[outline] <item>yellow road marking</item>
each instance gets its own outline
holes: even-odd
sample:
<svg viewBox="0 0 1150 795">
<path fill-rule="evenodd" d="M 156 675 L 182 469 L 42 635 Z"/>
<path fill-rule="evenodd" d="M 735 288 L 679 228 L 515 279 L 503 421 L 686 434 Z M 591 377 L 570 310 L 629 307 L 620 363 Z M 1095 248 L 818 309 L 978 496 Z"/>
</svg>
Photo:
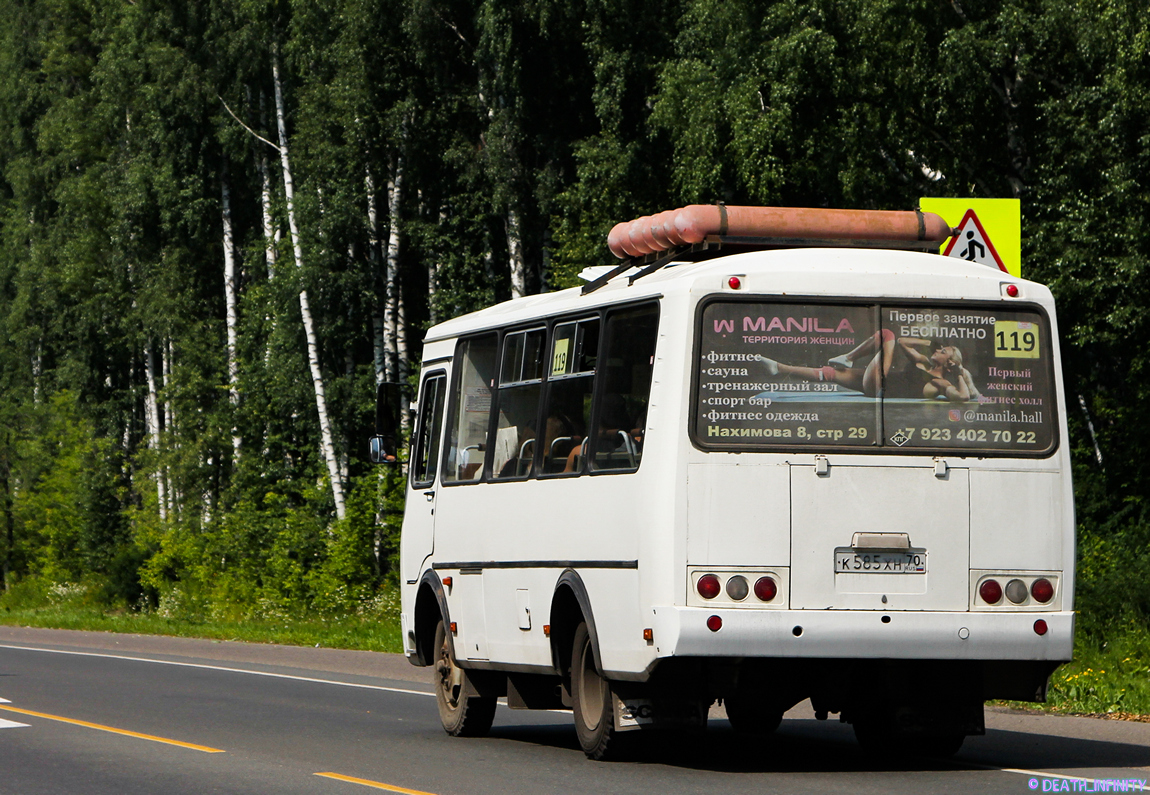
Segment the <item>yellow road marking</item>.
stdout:
<svg viewBox="0 0 1150 795">
<path fill-rule="evenodd" d="M 405 795 L 433 795 L 432 793 L 400 787 L 370 780 L 352 777 L 332 772 L 319 772 L 314 774 L 315 775 L 358 784 L 370 787 L 398 793 L 403 793 Z"/>
<path fill-rule="evenodd" d="M 65 717 L 42 713 L 10 706 L 0 705 L 0 710 L 8 711 L 55 721 L 62 722 L 116 734 L 177 746 L 208 753 L 224 753 L 223 749 L 217 749 L 200 745 L 131 731 Z"/>
</svg>

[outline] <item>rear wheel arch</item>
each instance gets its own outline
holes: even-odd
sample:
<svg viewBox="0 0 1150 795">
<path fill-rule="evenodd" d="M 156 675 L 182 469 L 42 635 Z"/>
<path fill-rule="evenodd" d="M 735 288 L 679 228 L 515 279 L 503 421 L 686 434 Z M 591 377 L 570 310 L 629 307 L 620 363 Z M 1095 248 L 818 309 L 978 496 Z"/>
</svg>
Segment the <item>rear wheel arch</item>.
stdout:
<svg viewBox="0 0 1150 795">
<path fill-rule="evenodd" d="M 594 615 L 587 589 L 578 573 L 573 569 L 566 569 L 557 580 L 551 604 L 550 617 L 551 631 L 550 635 L 553 666 L 565 679 L 569 676 L 575 632 L 580 623 L 586 623 L 597 670 L 603 670 Z"/>
</svg>

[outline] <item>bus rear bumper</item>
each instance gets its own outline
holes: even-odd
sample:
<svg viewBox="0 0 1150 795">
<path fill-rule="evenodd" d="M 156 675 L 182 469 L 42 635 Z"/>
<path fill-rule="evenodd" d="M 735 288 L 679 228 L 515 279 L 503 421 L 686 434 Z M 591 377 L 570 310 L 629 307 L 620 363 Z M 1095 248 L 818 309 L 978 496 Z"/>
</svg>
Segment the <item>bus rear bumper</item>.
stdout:
<svg viewBox="0 0 1150 795">
<path fill-rule="evenodd" d="M 742 657 L 1011 660 L 1070 661 L 1073 649 L 1074 613 L 1069 611 L 1044 613 L 966 612 L 911 612 L 720 609 L 662 606 L 654 608 L 653 639 L 657 657 Z M 721 627 L 713 631 L 707 621 L 714 615 L 721 619 Z M 1040 636 L 1036 630 L 1037 621 L 1045 621 L 1046 632 Z"/>
</svg>

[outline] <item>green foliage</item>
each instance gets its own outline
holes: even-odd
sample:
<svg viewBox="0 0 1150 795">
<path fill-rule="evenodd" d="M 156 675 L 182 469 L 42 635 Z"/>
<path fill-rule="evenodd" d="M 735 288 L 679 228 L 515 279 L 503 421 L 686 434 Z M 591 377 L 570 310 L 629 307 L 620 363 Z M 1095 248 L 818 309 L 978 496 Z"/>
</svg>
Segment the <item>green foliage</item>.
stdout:
<svg viewBox="0 0 1150 795">
<path fill-rule="evenodd" d="M 87 496 L 83 475 L 92 442 L 91 431 L 82 420 L 77 421 L 69 395 L 59 395 L 35 414 L 36 430 L 17 453 L 23 461 L 27 462 L 20 497 L 15 504 L 16 521 L 24 526 L 30 571 L 54 581 L 65 581 L 78 578 L 83 570 L 81 544 L 84 506 Z"/>
<path fill-rule="evenodd" d="M 1100 644 L 1090 642 L 1078 644 L 1075 662 L 1061 668 L 1051 677 L 1048 699 L 1053 709 L 1059 711 L 1094 714 L 1133 713 L 1150 714 L 1150 635 L 1133 627 L 1131 632 L 1114 632 L 1109 640 Z"/>
<path fill-rule="evenodd" d="M 119 503 L 121 484 L 118 471 L 119 462 L 107 439 L 96 437 L 92 423 L 82 414 L 73 394 L 64 391 L 42 404 L 33 405 L 23 420 L 27 423 L 13 448 L 14 497 L 12 509 L 14 523 L 22 527 L 13 555 L 30 575 L 56 582 L 74 582 L 92 575 L 112 575 L 124 550 L 127 534 L 123 517 L 115 510 Z M 120 585 L 110 585 L 114 594 Z"/>
</svg>

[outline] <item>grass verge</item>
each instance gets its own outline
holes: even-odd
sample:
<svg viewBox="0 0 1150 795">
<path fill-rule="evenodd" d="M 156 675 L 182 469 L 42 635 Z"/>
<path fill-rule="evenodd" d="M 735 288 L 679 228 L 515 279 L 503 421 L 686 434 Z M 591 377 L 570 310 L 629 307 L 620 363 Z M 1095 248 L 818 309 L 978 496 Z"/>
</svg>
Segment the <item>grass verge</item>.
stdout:
<svg viewBox="0 0 1150 795">
<path fill-rule="evenodd" d="M 1076 644 L 1074 661 L 1057 669 L 1051 677 L 1047 703 L 1039 705 L 1022 702 L 1008 703 L 1014 706 L 1059 713 L 1150 720 L 1150 634 L 1139 628 L 1132 628 L 1099 642 L 1080 636 Z"/>
<path fill-rule="evenodd" d="M 240 622 L 167 618 L 149 614 L 106 612 L 90 608 L 44 608 L 0 611 L 0 625 L 144 634 L 224 640 L 388 652 L 403 652 L 398 621 L 388 619 L 384 620 L 352 615 L 320 618 L 302 618 L 289 621 L 247 620 Z"/>
</svg>

